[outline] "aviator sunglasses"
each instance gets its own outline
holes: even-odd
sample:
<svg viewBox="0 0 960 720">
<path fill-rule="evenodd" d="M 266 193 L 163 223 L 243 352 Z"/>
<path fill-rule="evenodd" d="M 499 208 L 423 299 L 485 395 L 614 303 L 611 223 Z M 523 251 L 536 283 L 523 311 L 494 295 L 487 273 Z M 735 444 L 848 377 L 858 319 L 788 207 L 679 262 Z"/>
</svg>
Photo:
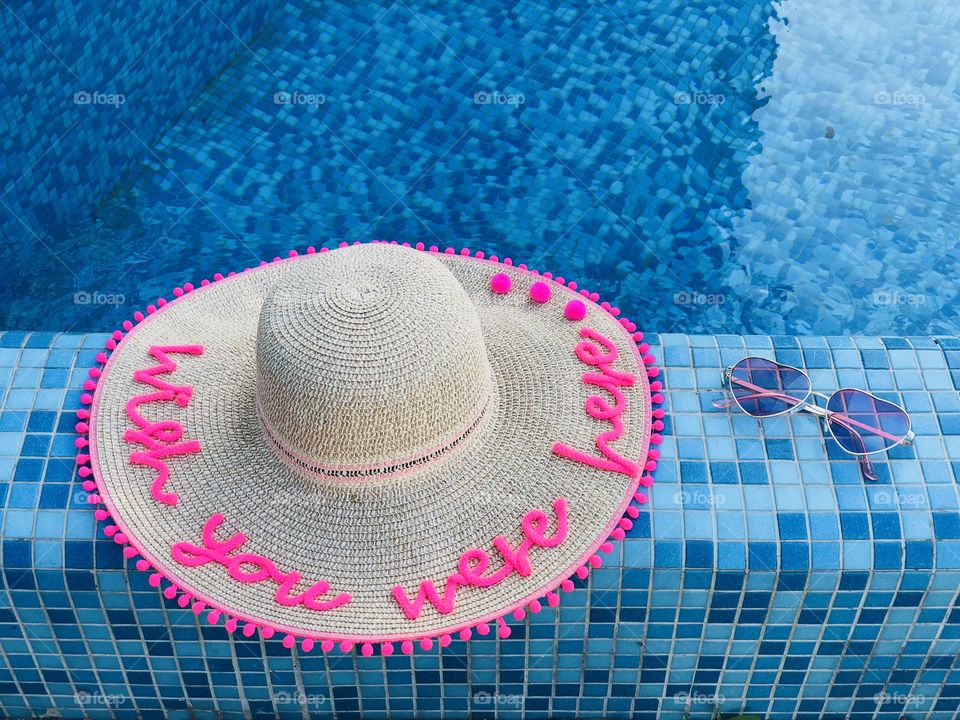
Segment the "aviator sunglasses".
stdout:
<svg viewBox="0 0 960 720">
<path fill-rule="evenodd" d="M 824 419 L 831 435 L 845 452 L 858 457 L 864 477 L 877 481 L 877 475 L 869 456 L 889 449 L 897 445 L 910 446 L 914 439 L 909 417 L 903 408 L 860 389 L 843 388 L 830 395 L 812 391 L 810 376 L 800 369 L 759 357 L 746 357 L 723 371 L 733 398 L 713 401 L 714 407 L 726 409 L 735 404 L 746 414 L 761 419 L 803 410 Z M 825 408 L 810 400 L 811 396 L 825 401 Z"/>
</svg>

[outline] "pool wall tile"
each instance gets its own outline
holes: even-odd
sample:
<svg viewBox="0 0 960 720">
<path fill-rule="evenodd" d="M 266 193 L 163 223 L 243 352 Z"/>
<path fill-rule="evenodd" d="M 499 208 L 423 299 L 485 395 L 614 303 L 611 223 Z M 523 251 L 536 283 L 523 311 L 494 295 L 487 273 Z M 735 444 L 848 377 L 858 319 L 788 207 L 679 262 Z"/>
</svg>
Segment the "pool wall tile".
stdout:
<svg viewBox="0 0 960 720">
<path fill-rule="evenodd" d="M 786 416 L 763 423 L 713 408 L 704 398 L 719 398 L 723 348 L 747 348 L 747 338 L 664 335 L 652 351 L 660 358 L 669 347 L 674 361 L 663 371 L 671 422 L 650 504 L 608 562 L 554 608 L 515 623 L 511 639 L 483 638 L 405 657 L 292 654 L 275 641 L 230 636 L 162 598 L 122 557 L 117 546 L 100 535 L 73 470 L 72 425 L 82 374 L 50 373 L 62 367 L 83 369 L 106 336 L 1 334 L 0 346 L 18 350 L 8 365 L 22 377 L 47 377 L 59 403 L 54 408 L 4 387 L 0 409 L 0 561 L 0 714 L 10 717 L 40 715 L 54 707 L 63 717 L 144 718 L 211 716 L 457 718 L 709 718 L 714 708 L 726 715 L 743 712 L 778 718 L 954 718 L 960 704 L 960 600 L 960 500 L 955 449 L 960 401 L 956 390 L 925 385 L 888 395 L 908 405 L 918 446 L 876 458 L 881 481 L 865 483 L 855 460 L 835 450 L 813 417 Z M 939 369 L 953 341 L 787 337 L 749 338 L 749 345 L 799 352 L 800 365 L 812 358 L 811 375 L 843 366 L 862 372 L 868 362 L 886 367 L 909 366 L 907 351 L 920 367 Z M 704 390 L 685 387 L 690 376 L 704 378 Z M 859 365 L 842 352 L 861 347 Z"/>
</svg>

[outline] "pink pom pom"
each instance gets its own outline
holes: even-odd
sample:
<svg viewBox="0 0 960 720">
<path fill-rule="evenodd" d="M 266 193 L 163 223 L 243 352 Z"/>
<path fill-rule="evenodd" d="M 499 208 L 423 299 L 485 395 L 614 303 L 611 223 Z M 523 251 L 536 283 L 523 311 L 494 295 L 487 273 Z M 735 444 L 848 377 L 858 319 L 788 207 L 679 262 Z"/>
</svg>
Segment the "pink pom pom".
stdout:
<svg viewBox="0 0 960 720">
<path fill-rule="evenodd" d="M 77 410 L 76 415 L 79 420 L 86 420 L 90 418 L 90 410 L 83 408 Z"/>
<path fill-rule="evenodd" d="M 600 567 L 602 564 L 602 559 L 599 555 L 593 554 L 595 555 L 591 555 L 588 561 L 591 567 L 596 568 Z"/>
<path fill-rule="evenodd" d="M 164 597 L 168 599 L 172 599 L 176 597 L 177 591 L 177 587 L 171 585 L 163 590 Z"/>
<path fill-rule="evenodd" d="M 485 636 L 489 634 L 490 630 L 489 626 L 485 623 L 481 623 L 483 624 L 478 625 L 476 629 L 478 634 L 482 636 Z"/>
<path fill-rule="evenodd" d="M 114 525 L 108 525 L 103 530 L 104 534 L 108 537 L 113 537 L 118 531 L 118 527 Z"/>
<path fill-rule="evenodd" d="M 425 246 L 423 242 L 418 242 L 414 245 L 415 249 L 419 251 L 423 251 L 425 248 Z"/>
<path fill-rule="evenodd" d="M 404 640 L 401 645 L 401 652 L 406 655 L 412 654 L 413 650 L 413 643 L 408 640 Z"/>
<path fill-rule="evenodd" d="M 159 586 L 161 581 L 162 577 L 159 573 L 155 573 L 150 575 L 148 579 L 148 583 L 150 586 L 155 588 Z"/>
<path fill-rule="evenodd" d="M 646 494 L 641 492 L 635 493 L 635 499 L 637 502 L 642 504 L 647 502 L 648 498 Z"/>
<path fill-rule="evenodd" d="M 465 628 L 460 631 L 459 636 L 461 640 L 465 641 L 469 640 L 472 636 L 472 632 L 470 628 Z"/>
<path fill-rule="evenodd" d="M 574 583 L 569 579 L 565 579 L 567 580 L 562 581 L 560 586 L 563 591 L 567 592 L 572 592 L 574 589 Z"/>
<path fill-rule="evenodd" d="M 571 321 L 578 321 L 584 319 L 586 315 L 586 306 L 581 300 L 571 300 L 565 305 L 564 314 L 567 319 Z"/>
<path fill-rule="evenodd" d="M 195 615 L 200 615 L 206 607 L 205 603 L 201 601 L 195 601 L 191 607 L 192 611 Z"/>
<path fill-rule="evenodd" d="M 175 287 L 173 291 L 174 296 L 178 298 L 183 296 L 184 292 L 183 288 L 179 287 Z"/>
<path fill-rule="evenodd" d="M 480 260 L 484 259 L 485 255 L 486 254 L 482 251 L 476 251 L 475 256 L 476 258 Z"/>
<path fill-rule="evenodd" d="M 315 246 L 308 246 L 307 251 L 307 255 L 311 255 L 316 253 L 316 249 Z"/>
<path fill-rule="evenodd" d="M 661 419 L 665 417 L 665 410 L 661 408 L 660 408 L 653 410 L 652 414 L 654 418 Z"/>
<path fill-rule="evenodd" d="M 444 634 L 440 636 L 438 643 L 442 647 L 448 647 L 451 643 L 452 640 L 450 634 Z"/>
<path fill-rule="evenodd" d="M 93 392 L 96 388 L 96 383 L 91 379 L 85 381 L 83 386 L 85 390 Z"/>
<path fill-rule="evenodd" d="M 420 646 L 423 650 L 427 651 L 431 650 L 433 646 L 433 642 L 431 638 L 424 638 L 419 642 Z"/>
<path fill-rule="evenodd" d="M 559 604 L 560 600 L 559 596 L 555 592 L 551 592 L 546 595 L 547 600 L 547 604 L 551 607 L 555 607 Z"/>
<path fill-rule="evenodd" d="M 145 318 L 145 316 L 143 312 L 138 310 L 134 314 L 134 319 L 137 323 L 142 322 Z"/>
<path fill-rule="evenodd" d="M 335 641 L 327 639 L 322 641 L 321 646 L 321 650 L 326 653 L 331 652 L 335 647 Z"/>
<path fill-rule="evenodd" d="M 611 543 L 605 542 L 600 545 L 600 551 L 606 554 L 613 552 L 614 547 Z"/>
<path fill-rule="evenodd" d="M 628 506 L 626 512 L 631 518 L 636 519 L 640 513 L 638 509 L 634 506 Z"/>
<path fill-rule="evenodd" d="M 80 399 L 83 404 L 87 405 L 91 404 L 92 400 L 92 396 L 88 393 L 84 393 L 81 397 Z"/>
<path fill-rule="evenodd" d="M 272 626 L 266 626 L 260 629 L 261 636 L 265 639 L 270 639 L 275 635 L 276 631 Z"/>
<path fill-rule="evenodd" d="M 293 258 L 293 257 L 297 257 L 299 254 L 297 250 L 293 249 L 288 252 L 288 257 Z"/>
<path fill-rule="evenodd" d="M 532 301 L 538 304 L 543 304 L 549 301 L 552 293 L 549 286 L 545 282 L 537 281 L 531 285 L 529 292 Z"/>
<path fill-rule="evenodd" d="M 650 436 L 650 442 L 653 444 L 661 444 L 663 440 L 662 435 L 655 433 Z"/>
<path fill-rule="evenodd" d="M 182 608 L 186 608 L 188 604 L 189 606 L 190 600 L 190 596 L 184 593 L 185 594 L 181 594 L 176 603 Z"/>
<path fill-rule="evenodd" d="M 83 453 L 77 455 L 76 460 L 77 465 L 83 465 L 90 461 L 90 456 L 87 454 L 81 454 Z"/>
<path fill-rule="evenodd" d="M 512 280 L 507 274 L 499 273 L 491 277 L 490 284 L 491 289 L 494 293 L 502 295 L 508 293 L 512 287 Z"/>
<path fill-rule="evenodd" d="M 368 657 L 373 655 L 373 646 L 369 643 L 364 643 L 361 648 L 361 653 L 364 657 Z"/>
<path fill-rule="evenodd" d="M 582 566 L 576 569 L 576 573 L 577 577 L 582 580 L 586 578 L 589 572 L 587 566 Z"/>
<path fill-rule="evenodd" d="M 292 635 L 288 633 L 283 639 L 282 643 L 283 647 L 288 648 L 286 649 L 291 649 L 295 646 L 296 642 L 296 638 Z"/>
<path fill-rule="evenodd" d="M 599 294 L 595 292 L 589 292 L 589 297 L 591 301 L 596 302 L 599 300 Z"/>
<path fill-rule="evenodd" d="M 85 478 L 91 475 L 92 471 L 90 467 L 86 466 L 81 466 L 78 471 L 78 475 Z"/>
<path fill-rule="evenodd" d="M 248 622 L 243 626 L 242 633 L 244 637 L 249 637 L 253 636 L 257 629 L 257 627 L 255 624 Z"/>
<path fill-rule="evenodd" d="M 221 611 L 214 609 L 207 614 L 206 619 L 208 623 L 214 625 L 218 624 L 221 618 Z"/>
<path fill-rule="evenodd" d="M 381 645 L 381 655 L 389 657 L 394 653 L 394 645 L 388 642 Z M 422 242 L 418 244 L 422 246 Z M 418 249 L 422 249 L 422 247 Z"/>
<path fill-rule="evenodd" d="M 466 257 L 470 256 L 471 252 L 468 248 L 465 247 L 461 249 L 460 254 L 462 256 Z"/>
<path fill-rule="evenodd" d="M 138 554 L 137 549 L 131 546 L 127 546 L 129 547 L 124 548 L 123 553 L 126 558 L 131 559 Z"/>
<path fill-rule="evenodd" d="M 314 639 L 310 638 L 306 638 L 302 640 L 301 646 L 303 651 L 308 653 L 312 651 L 315 647 L 315 643 Z"/>
<path fill-rule="evenodd" d="M 529 608 L 531 613 L 535 614 L 539 613 L 542 609 L 542 604 L 538 600 L 534 600 L 529 604 Z"/>
<path fill-rule="evenodd" d="M 518 608 L 513 611 L 513 618 L 519 621 L 524 619 L 525 615 L 525 611 L 521 608 Z"/>
<path fill-rule="evenodd" d="M 651 398 L 652 403 L 657 404 L 663 404 L 665 397 L 661 394 L 656 392 Z"/>
<path fill-rule="evenodd" d="M 619 541 L 625 539 L 625 533 L 623 529 L 619 527 L 616 527 L 611 534 L 611 537 Z"/>
<path fill-rule="evenodd" d="M 511 258 L 507 257 L 508 258 L 504 258 L 503 263 L 504 265 L 511 266 L 513 265 L 513 262 Z"/>
<path fill-rule="evenodd" d="M 503 639 L 509 638 L 512 632 L 510 627 L 501 619 L 503 618 L 498 618 L 499 624 L 499 629 L 498 633 L 500 638 Z"/>
<path fill-rule="evenodd" d="M 147 571 L 150 567 L 149 562 L 144 559 L 141 559 L 136 562 L 136 566 L 137 570 L 143 572 Z"/>
<path fill-rule="evenodd" d="M 341 652 L 348 653 L 352 651 L 353 647 L 353 643 L 345 640 L 339 644 L 339 648 Z"/>
<path fill-rule="evenodd" d="M 109 512 L 103 509 L 99 509 L 94 512 L 96 520 L 101 521 L 106 520 L 109 516 Z"/>
<path fill-rule="evenodd" d="M 120 532 L 114 536 L 114 542 L 122 545 L 128 543 L 128 537 L 124 533 Z"/>
</svg>

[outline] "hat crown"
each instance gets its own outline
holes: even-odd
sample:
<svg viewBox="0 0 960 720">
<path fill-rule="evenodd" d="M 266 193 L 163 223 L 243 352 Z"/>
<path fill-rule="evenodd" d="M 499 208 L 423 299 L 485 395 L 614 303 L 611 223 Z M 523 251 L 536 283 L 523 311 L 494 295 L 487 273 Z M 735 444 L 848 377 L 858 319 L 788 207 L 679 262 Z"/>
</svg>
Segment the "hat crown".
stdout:
<svg viewBox="0 0 960 720">
<path fill-rule="evenodd" d="M 456 445 L 476 426 L 491 396 L 492 380 L 479 318 L 471 299 L 451 272 L 434 256 L 396 246 L 377 244 L 351 247 L 319 257 L 307 283 L 278 285 L 265 299 L 259 319 L 257 343 L 257 406 L 261 425 L 283 457 L 301 469 L 335 477 L 365 477 L 401 470 L 432 459 Z"/>
</svg>

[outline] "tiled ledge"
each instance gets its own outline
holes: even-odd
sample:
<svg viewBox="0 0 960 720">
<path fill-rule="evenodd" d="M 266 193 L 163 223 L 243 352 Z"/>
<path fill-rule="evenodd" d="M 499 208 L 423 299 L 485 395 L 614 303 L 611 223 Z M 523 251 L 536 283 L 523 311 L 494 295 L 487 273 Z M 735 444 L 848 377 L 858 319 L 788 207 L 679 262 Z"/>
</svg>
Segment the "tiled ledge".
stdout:
<svg viewBox="0 0 960 720">
<path fill-rule="evenodd" d="M 953 718 L 960 707 L 960 495 L 960 339 L 918 339 L 659 336 L 651 345 L 665 367 L 669 420 L 649 514 L 642 514 L 619 549 L 619 562 L 605 564 L 559 606 L 516 623 L 510 639 L 480 638 L 408 657 L 292 655 L 277 642 L 229 637 L 161 598 L 140 573 L 126 569 L 117 545 L 96 537 L 94 522 L 74 473 L 73 416 L 87 368 L 107 336 L 5 333 L 0 338 L 0 504 L 3 508 L 0 607 L 0 717 L 40 716 L 53 707 L 64 717 L 260 717 L 331 717 L 666 718 L 709 718 L 715 703 L 723 713 L 752 712 L 768 718 Z M 710 406 L 719 393 L 721 369 L 749 352 L 807 368 L 817 389 L 857 386 L 902 402 L 910 412 L 918 441 L 877 460 L 880 482 L 864 483 L 857 465 L 823 436 L 818 419 L 803 414 L 758 422 Z"/>
</svg>

